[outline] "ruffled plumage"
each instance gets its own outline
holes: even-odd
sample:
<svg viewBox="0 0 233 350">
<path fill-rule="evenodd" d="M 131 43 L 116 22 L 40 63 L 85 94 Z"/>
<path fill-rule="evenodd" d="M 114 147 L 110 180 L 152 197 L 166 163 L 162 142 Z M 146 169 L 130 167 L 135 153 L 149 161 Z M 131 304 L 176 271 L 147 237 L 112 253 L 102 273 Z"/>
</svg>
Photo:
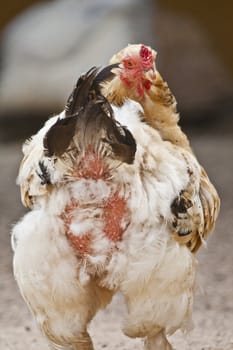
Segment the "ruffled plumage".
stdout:
<svg viewBox="0 0 233 350">
<path fill-rule="evenodd" d="M 150 350 L 157 348 L 161 350 L 172 349 L 165 336 L 179 329 L 187 327 L 191 318 L 195 275 L 195 257 L 193 252 L 199 243 L 185 234 L 182 243 L 176 232 L 184 232 L 191 224 L 192 232 L 198 227 L 198 237 L 205 238 L 200 232 L 209 232 L 215 221 L 212 198 L 207 196 L 210 186 L 208 181 L 202 186 L 203 170 L 188 147 L 180 147 L 164 140 L 160 131 L 148 123 L 145 112 L 138 102 L 124 98 L 117 106 L 106 92 L 106 87 L 119 80 L 112 75 L 112 66 L 106 67 L 103 74 L 94 68 L 80 78 L 63 113 L 50 119 L 40 131 L 23 146 L 24 156 L 17 181 L 21 187 L 22 201 L 32 209 L 13 229 L 12 238 L 14 253 L 14 273 L 23 297 L 32 311 L 42 331 L 47 337 L 53 349 L 73 350 L 94 349 L 86 327 L 98 310 L 106 306 L 117 291 L 124 296 L 128 311 L 123 327 L 124 333 L 129 336 L 146 338 L 145 349 Z M 102 96 L 103 80 L 110 79 L 106 84 Z M 148 61 L 147 51 L 143 51 L 143 57 Z M 208 224 L 205 218 L 211 214 Z"/>
</svg>

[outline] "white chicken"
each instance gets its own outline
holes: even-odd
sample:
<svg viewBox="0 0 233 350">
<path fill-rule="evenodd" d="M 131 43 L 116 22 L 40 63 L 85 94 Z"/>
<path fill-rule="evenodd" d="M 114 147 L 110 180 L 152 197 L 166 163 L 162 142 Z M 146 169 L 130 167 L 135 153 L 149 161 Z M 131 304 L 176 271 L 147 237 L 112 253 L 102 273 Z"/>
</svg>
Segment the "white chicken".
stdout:
<svg viewBox="0 0 233 350">
<path fill-rule="evenodd" d="M 185 330 L 191 318 L 195 277 L 195 256 L 185 244 L 180 244 L 174 239 L 172 229 L 174 218 L 172 205 L 181 192 L 189 185 L 191 172 L 196 202 L 200 201 L 199 196 L 201 168 L 193 154 L 186 150 L 181 154 L 176 146 L 163 140 L 159 132 L 144 122 L 144 112 L 140 104 L 129 99 L 120 106 L 111 105 L 101 93 L 102 82 L 111 77 L 112 65 L 99 72 L 94 68 L 80 78 L 68 102 L 65 112 L 49 120 L 42 129 L 24 145 L 24 156 L 18 178 L 24 203 L 32 208 L 13 229 L 12 242 L 14 253 L 14 273 L 22 295 L 47 338 L 52 349 L 73 350 L 94 349 L 87 328 L 89 323 L 99 309 L 105 307 L 116 292 L 120 292 L 124 297 L 128 312 L 123 327 L 123 332 L 130 337 L 144 337 L 144 349 L 149 350 L 167 350 L 172 348 L 166 337 L 181 328 Z"/>
</svg>

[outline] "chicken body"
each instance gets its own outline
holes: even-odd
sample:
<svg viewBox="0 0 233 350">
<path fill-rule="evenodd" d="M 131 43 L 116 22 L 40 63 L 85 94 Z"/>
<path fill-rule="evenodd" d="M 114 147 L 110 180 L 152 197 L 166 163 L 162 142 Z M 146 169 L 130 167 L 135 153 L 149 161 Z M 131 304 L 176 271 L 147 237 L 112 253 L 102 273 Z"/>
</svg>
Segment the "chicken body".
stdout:
<svg viewBox="0 0 233 350">
<path fill-rule="evenodd" d="M 96 178 L 97 157 L 94 164 L 89 160 L 97 154 L 89 154 L 82 164 L 82 169 L 89 168 L 89 173 L 80 173 L 80 159 L 74 160 L 72 176 L 64 184 L 58 181 L 48 195 L 38 197 L 38 201 L 32 210 L 13 229 L 13 240 L 15 248 L 14 265 L 15 276 L 23 296 L 34 315 L 43 332 L 48 338 L 53 349 L 92 349 L 92 343 L 87 331 L 87 326 L 99 308 L 109 303 L 113 294 L 119 290 L 124 296 L 129 311 L 122 330 L 129 336 L 146 338 L 145 349 L 153 350 L 158 342 L 158 349 L 170 349 L 165 334 L 186 326 L 191 315 L 195 269 L 194 256 L 186 246 L 181 246 L 173 239 L 168 223 L 172 215 L 170 206 L 175 197 L 187 184 L 189 180 L 186 163 L 169 143 L 164 142 L 157 131 L 140 120 L 141 108 L 136 102 L 128 101 L 121 108 L 113 107 L 115 118 L 120 123 L 124 123 L 135 139 L 137 147 L 133 164 L 118 163 L 116 167 L 108 157 L 97 160 L 102 162 L 101 169 L 108 169 L 107 172 L 99 172 Z M 188 154 L 196 179 L 197 192 L 199 186 L 200 168 L 193 156 Z M 70 170 L 70 165 L 60 170 L 61 178 Z M 45 135 L 48 125 L 40 133 Z M 49 124 L 57 122 L 56 116 Z M 40 146 L 38 137 L 36 147 Z"/>
</svg>

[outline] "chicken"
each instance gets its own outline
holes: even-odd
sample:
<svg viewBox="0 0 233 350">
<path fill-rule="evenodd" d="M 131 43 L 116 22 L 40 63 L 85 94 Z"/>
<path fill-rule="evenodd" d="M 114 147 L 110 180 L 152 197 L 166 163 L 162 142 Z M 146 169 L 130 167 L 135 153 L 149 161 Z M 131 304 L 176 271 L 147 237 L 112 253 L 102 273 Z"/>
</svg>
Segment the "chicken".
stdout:
<svg viewBox="0 0 233 350">
<path fill-rule="evenodd" d="M 179 244 L 174 238 L 172 226 L 175 211 L 183 205 L 182 200 L 176 203 L 191 181 L 195 204 L 201 205 L 200 188 L 202 169 L 193 154 L 184 148 L 181 154 L 179 147 L 162 139 L 160 132 L 145 122 L 146 117 L 142 107 L 138 102 L 127 98 L 119 107 L 110 103 L 101 92 L 103 85 L 114 78 L 111 72 L 117 66 L 109 66 L 99 72 L 95 67 L 80 78 L 68 101 L 65 111 L 47 121 L 45 125 L 23 148 L 24 156 L 19 173 L 18 182 L 21 187 L 22 201 L 32 209 L 13 227 L 12 242 L 14 253 L 14 273 L 21 293 L 52 349 L 71 350 L 93 349 L 92 341 L 88 332 L 88 325 L 99 309 L 106 306 L 117 291 L 123 295 L 127 308 L 127 313 L 122 330 L 127 336 L 144 338 L 144 350 L 168 350 L 172 348 L 166 337 L 179 329 L 186 329 L 191 319 L 195 278 L 196 257 L 185 244 Z"/>
<path fill-rule="evenodd" d="M 176 108 L 176 100 L 158 71 L 155 66 L 156 52 L 149 47 L 142 45 L 129 45 L 111 58 L 110 63 L 115 64 L 119 63 L 119 68 L 115 68 L 115 78 L 103 86 L 103 93 L 112 104 L 121 105 L 128 98 L 132 99 L 138 102 L 142 105 L 144 112 L 144 119 L 147 124 L 159 131 L 160 134 L 164 141 L 167 141 L 178 147 L 180 153 L 186 161 L 188 170 L 190 168 L 189 161 L 185 154 L 184 149 L 192 153 L 188 138 L 182 131 L 178 124 L 179 118 Z M 190 170 L 190 181 L 187 187 L 183 189 L 172 205 L 174 215 L 174 219 L 172 223 L 174 237 L 180 244 L 186 244 L 192 252 L 196 252 L 204 241 L 209 233 L 213 231 L 218 214 L 220 205 L 220 201 L 216 190 L 210 181 L 204 169 L 202 167 L 201 180 L 199 192 L 199 199 L 196 200 L 197 195 L 195 191 L 195 177 Z"/>
</svg>

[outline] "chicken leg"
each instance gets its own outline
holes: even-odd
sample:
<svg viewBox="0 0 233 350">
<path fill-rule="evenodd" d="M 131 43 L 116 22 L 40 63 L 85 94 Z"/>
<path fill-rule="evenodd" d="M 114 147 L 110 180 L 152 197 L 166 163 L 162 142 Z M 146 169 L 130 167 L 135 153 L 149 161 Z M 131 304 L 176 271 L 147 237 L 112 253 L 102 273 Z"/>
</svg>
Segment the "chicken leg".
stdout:
<svg viewBox="0 0 233 350">
<path fill-rule="evenodd" d="M 164 335 L 164 331 L 161 331 L 152 336 L 148 336 L 145 340 L 144 345 L 144 349 L 147 350 L 172 350 L 172 346 L 171 345 L 168 341 L 165 334 Z"/>
<path fill-rule="evenodd" d="M 88 332 L 87 331 L 81 334 L 79 338 L 73 339 L 71 340 L 69 344 L 58 344 L 50 340 L 50 349 L 53 350 L 94 350 L 92 341 L 90 336 Z"/>
</svg>

